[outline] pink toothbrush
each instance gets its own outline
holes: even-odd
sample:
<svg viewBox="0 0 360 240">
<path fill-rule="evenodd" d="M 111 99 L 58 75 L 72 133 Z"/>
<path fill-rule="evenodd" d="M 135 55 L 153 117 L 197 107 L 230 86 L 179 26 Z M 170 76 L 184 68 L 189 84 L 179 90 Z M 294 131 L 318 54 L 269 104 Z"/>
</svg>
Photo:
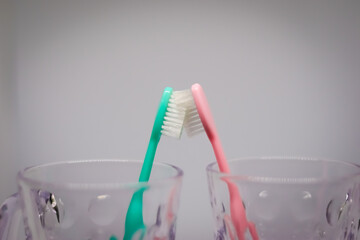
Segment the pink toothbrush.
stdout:
<svg viewBox="0 0 360 240">
<path fill-rule="evenodd" d="M 227 162 L 225 154 L 222 147 L 220 139 L 217 133 L 214 121 L 204 92 L 200 84 L 192 84 L 191 90 L 196 109 L 190 112 L 189 121 L 185 123 L 185 127 L 190 133 L 197 133 L 201 127 L 203 127 L 212 145 L 219 168 L 220 172 L 226 173 L 230 173 L 230 169 Z M 236 185 L 230 181 L 226 181 L 229 189 L 230 197 L 230 206 L 231 218 L 236 230 L 237 235 L 239 240 L 245 240 L 245 233 L 248 227 L 253 240 L 259 240 L 256 230 L 255 226 L 252 222 L 248 222 L 246 217 L 246 213 L 244 207 L 242 203 L 242 199 Z M 198 118 L 200 118 L 201 124 L 199 124 Z M 196 116 L 198 113 L 198 117 Z"/>
</svg>

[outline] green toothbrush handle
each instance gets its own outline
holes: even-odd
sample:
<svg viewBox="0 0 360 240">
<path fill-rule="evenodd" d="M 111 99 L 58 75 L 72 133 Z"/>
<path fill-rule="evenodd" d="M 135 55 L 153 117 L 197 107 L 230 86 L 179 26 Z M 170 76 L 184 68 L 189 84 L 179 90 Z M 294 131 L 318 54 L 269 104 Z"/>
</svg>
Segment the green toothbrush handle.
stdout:
<svg viewBox="0 0 360 240">
<path fill-rule="evenodd" d="M 125 226 L 125 234 L 123 239 L 126 240 L 131 240 L 133 236 L 137 231 L 141 229 L 145 229 L 145 227 L 142 216 L 142 209 L 143 195 L 144 189 L 141 189 L 134 193 L 132 197 L 128 210 L 126 217 Z M 143 232 L 142 235 L 144 234 Z"/>
<path fill-rule="evenodd" d="M 155 139 L 152 137 L 149 143 L 148 147 L 143 164 L 140 175 L 139 180 L 139 182 L 145 182 L 149 181 L 149 180 L 154 159 L 154 158 L 159 140 Z"/>
<path fill-rule="evenodd" d="M 173 91 L 172 88 L 167 87 L 164 91 L 160 103 L 153 127 L 148 147 L 146 153 L 141 171 L 139 178 L 139 182 L 146 182 L 149 180 L 152 167 L 157 147 L 160 140 L 162 127 L 165 117 L 169 101 Z M 144 225 L 142 212 L 143 208 L 142 206 L 143 200 L 142 200 L 144 188 L 135 192 L 131 200 L 126 217 L 125 222 L 125 234 L 123 240 L 131 240 L 132 236 L 139 230 L 143 230 L 139 239 L 143 239 L 145 232 L 146 225 Z"/>
<path fill-rule="evenodd" d="M 137 190 L 132 197 L 128 210 L 126 217 L 125 224 L 125 234 L 123 240 L 131 240 L 133 236 L 137 231 L 141 230 L 145 230 L 145 225 L 143 221 L 143 215 L 142 217 L 143 207 L 143 193 L 145 189 Z M 146 182 L 149 180 L 154 158 L 159 140 L 152 135 L 150 139 L 148 147 L 144 161 L 142 167 L 139 179 L 139 182 Z M 142 235 L 140 239 L 144 239 Z M 140 234 L 144 235 L 144 232 Z"/>
<path fill-rule="evenodd" d="M 161 137 L 161 133 L 162 127 L 166 113 L 170 97 L 171 97 L 173 91 L 172 88 L 167 87 L 169 88 L 165 88 L 163 95 L 161 99 L 160 103 L 153 127 L 149 143 L 144 160 L 139 179 L 140 182 L 145 182 L 149 180 L 152 167 L 157 147 Z"/>
</svg>

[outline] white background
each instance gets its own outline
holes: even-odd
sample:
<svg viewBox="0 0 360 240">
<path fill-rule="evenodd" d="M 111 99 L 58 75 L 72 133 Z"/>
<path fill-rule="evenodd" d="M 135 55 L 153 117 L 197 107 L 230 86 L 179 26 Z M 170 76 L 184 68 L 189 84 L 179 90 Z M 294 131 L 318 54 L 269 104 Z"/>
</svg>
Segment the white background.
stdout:
<svg viewBox="0 0 360 240">
<path fill-rule="evenodd" d="M 206 92 L 228 158 L 267 155 L 297 155 L 329 158 L 360 163 L 360 1 L 303 0 L 299 1 L 257 0 L 227 1 L 55 1 L 39 0 L 17 1 L 0 0 L 0 198 L 0 202 L 16 190 L 15 172 L 24 167 L 45 162 L 95 158 L 120 158 L 143 159 L 156 111 L 163 90 L 167 85 L 179 91 L 187 88 L 198 81 Z M 207 137 L 203 134 L 191 139 L 185 136 L 180 141 L 167 137 L 161 139 L 155 160 L 172 163 L 181 167 L 185 172 L 177 232 L 177 239 L 212 239 L 212 221 L 204 167 L 214 159 Z"/>
</svg>

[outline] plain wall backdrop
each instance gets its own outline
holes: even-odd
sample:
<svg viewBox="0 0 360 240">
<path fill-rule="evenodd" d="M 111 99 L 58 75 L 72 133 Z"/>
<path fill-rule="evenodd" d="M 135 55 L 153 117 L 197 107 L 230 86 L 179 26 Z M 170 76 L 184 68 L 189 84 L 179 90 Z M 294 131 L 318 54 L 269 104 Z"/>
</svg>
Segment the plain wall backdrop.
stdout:
<svg viewBox="0 0 360 240">
<path fill-rule="evenodd" d="M 8 196 L 12 194 L 16 190 L 15 175 L 18 168 L 18 163 L 15 157 L 15 129 L 14 131 L 15 123 L 15 92 L 13 86 L 14 79 L 12 74 L 13 62 L 13 37 L 12 39 L 14 29 L 13 22 L 14 24 L 13 17 L 14 17 L 13 6 L 8 0 L 4 1 L 0 0 L 0 203 Z"/>
<path fill-rule="evenodd" d="M 198 81 L 206 92 L 228 158 L 269 155 L 292 155 L 330 158 L 360 163 L 360 1 L 303 0 L 297 1 L 264 0 L 220 1 L 77 1 L 17 0 L 1 4 L 0 39 L 0 97 L 1 160 L 0 165 L 0 201 L 15 190 L 15 170 L 31 165 L 55 161 L 96 158 L 120 158 L 143 159 L 156 111 L 163 89 L 168 85 L 179 91 Z M 204 166 L 214 160 L 213 152 L 204 133 L 191 139 L 184 135 L 181 141 L 164 136 L 159 145 L 155 160 L 179 165 L 185 173 L 177 230 L 177 239 L 211 239 L 213 226 Z M 12 21 L 3 22 L 5 16 Z M 10 146 L 15 146 L 13 156 Z"/>
</svg>

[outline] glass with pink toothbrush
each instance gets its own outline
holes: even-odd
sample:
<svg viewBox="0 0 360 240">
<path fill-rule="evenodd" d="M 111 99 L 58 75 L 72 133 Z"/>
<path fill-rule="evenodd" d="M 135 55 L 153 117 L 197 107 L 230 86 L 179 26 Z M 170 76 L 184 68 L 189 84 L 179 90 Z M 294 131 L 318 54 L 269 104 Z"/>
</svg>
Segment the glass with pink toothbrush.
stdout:
<svg viewBox="0 0 360 240">
<path fill-rule="evenodd" d="M 216 239 L 233 239 L 236 231 L 234 223 L 228 216 L 231 212 L 231 200 L 229 196 L 228 182 L 234 184 L 241 194 L 243 206 L 246 212 L 247 219 L 255 224 L 259 239 L 264 240 L 355 240 L 360 239 L 360 167 L 354 164 L 340 161 L 295 157 L 255 157 L 251 158 L 234 159 L 228 161 L 231 173 L 222 173 L 215 162 L 208 165 L 206 169 L 208 178 L 211 204 L 213 211 L 215 222 Z M 252 239 L 249 232 L 245 232 L 245 240 Z"/>
<path fill-rule="evenodd" d="M 355 240 L 360 239 L 360 167 L 355 164 L 338 161 L 295 157 L 273 157 L 226 160 L 204 92 L 199 84 L 193 84 L 191 92 L 193 102 L 189 101 L 187 107 L 189 111 L 185 125 L 190 135 L 205 130 L 214 150 L 216 161 L 210 164 L 206 168 L 208 179 L 210 198 L 215 223 L 214 236 L 216 240 L 308 240 Z"/>
</svg>

